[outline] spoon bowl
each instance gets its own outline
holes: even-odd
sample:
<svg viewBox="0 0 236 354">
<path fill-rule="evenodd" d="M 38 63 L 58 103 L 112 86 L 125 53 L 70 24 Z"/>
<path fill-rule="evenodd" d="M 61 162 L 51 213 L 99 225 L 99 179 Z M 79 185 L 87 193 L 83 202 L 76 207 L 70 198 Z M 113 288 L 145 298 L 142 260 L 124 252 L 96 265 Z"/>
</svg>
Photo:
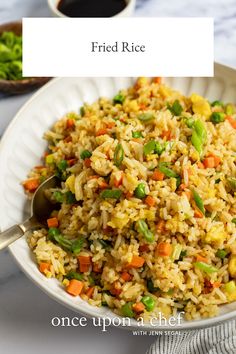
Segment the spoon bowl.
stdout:
<svg viewBox="0 0 236 354">
<path fill-rule="evenodd" d="M 46 221 L 47 219 L 55 208 L 55 204 L 51 203 L 44 192 L 50 188 L 54 188 L 60 185 L 60 180 L 55 176 L 51 176 L 41 184 L 35 192 L 32 199 L 31 206 L 31 214 L 30 218 L 25 221 L 21 224 L 15 225 L 4 231 L 0 235 L 0 250 L 5 248 L 12 243 L 21 237 L 27 232 L 31 230 L 39 228 L 46 225 Z"/>
</svg>

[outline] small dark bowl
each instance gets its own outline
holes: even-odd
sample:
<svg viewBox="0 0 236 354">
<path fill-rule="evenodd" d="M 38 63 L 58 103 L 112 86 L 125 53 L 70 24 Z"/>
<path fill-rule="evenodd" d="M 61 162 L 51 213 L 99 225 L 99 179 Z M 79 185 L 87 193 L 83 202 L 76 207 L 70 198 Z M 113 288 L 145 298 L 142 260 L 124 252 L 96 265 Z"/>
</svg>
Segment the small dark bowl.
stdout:
<svg viewBox="0 0 236 354">
<path fill-rule="evenodd" d="M 34 78 L 25 78 L 21 80 L 8 80 L 0 79 L 0 93 L 11 94 L 23 94 L 38 88 L 43 85 L 50 80 L 50 78 L 36 77 Z M 5 24 L 0 25 L 0 36 L 3 32 L 7 31 L 11 31 L 13 32 L 17 35 L 21 35 L 22 33 L 22 25 L 21 21 L 17 22 L 13 22 Z"/>
</svg>

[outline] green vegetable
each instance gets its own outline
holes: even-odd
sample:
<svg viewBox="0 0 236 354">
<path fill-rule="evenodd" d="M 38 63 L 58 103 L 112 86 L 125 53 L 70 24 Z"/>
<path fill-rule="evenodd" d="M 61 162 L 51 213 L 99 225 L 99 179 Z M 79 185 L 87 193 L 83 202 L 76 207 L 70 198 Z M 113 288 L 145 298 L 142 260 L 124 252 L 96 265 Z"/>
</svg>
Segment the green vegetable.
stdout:
<svg viewBox="0 0 236 354">
<path fill-rule="evenodd" d="M 108 189 L 106 189 L 101 192 L 100 196 L 105 199 L 107 198 L 118 199 L 121 197 L 122 193 L 123 192 L 119 189 L 112 189 L 114 190 Z"/>
<path fill-rule="evenodd" d="M 228 185 L 232 191 L 236 191 L 236 178 L 232 177 L 228 177 L 227 179 Z"/>
<path fill-rule="evenodd" d="M 203 262 L 196 262 L 195 261 L 194 266 L 202 271 L 203 271 L 208 274 L 211 274 L 218 271 L 219 270 L 215 267 Z"/>
<path fill-rule="evenodd" d="M 130 302 L 126 303 L 126 304 L 122 306 L 121 311 L 123 316 L 131 318 L 133 318 L 135 315 L 134 311 L 132 309 L 133 303 L 131 302 Z"/>
<path fill-rule="evenodd" d="M 212 107 L 219 106 L 223 107 L 224 105 L 224 103 L 222 101 L 216 100 L 212 102 L 211 105 Z"/>
<path fill-rule="evenodd" d="M 95 278 L 94 280 L 93 276 L 90 275 L 88 276 L 89 284 L 93 286 L 94 284 L 95 286 Z"/>
<path fill-rule="evenodd" d="M 105 241 L 101 239 L 98 240 L 100 244 L 101 244 L 103 248 L 107 249 L 110 248 L 110 244 L 109 244 Z"/>
<path fill-rule="evenodd" d="M 54 191 L 53 194 L 53 199 L 55 199 L 55 201 L 59 203 L 63 203 L 64 197 L 62 192 L 58 191 Z"/>
<path fill-rule="evenodd" d="M 155 116 L 151 113 L 143 113 L 139 115 L 138 118 L 139 120 L 143 122 L 147 122 L 151 121 L 155 119 Z"/>
<path fill-rule="evenodd" d="M 212 123 L 217 124 L 223 122 L 224 122 L 226 114 L 225 116 L 225 113 L 221 112 L 213 112 L 210 118 L 210 119 Z"/>
<path fill-rule="evenodd" d="M 63 248 L 69 251 L 71 251 L 72 245 L 72 241 L 68 239 L 67 239 L 61 234 L 57 235 L 56 234 L 53 238 L 53 241 L 55 241 Z"/>
<path fill-rule="evenodd" d="M 141 299 L 141 301 L 145 306 L 147 310 L 148 312 L 149 310 L 149 312 L 153 310 L 155 306 L 155 302 L 156 303 L 153 297 L 147 295 L 145 296 Z"/>
<path fill-rule="evenodd" d="M 190 128 L 192 128 L 194 124 L 194 120 L 195 122 L 194 118 L 190 118 L 186 120 L 186 125 Z"/>
<path fill-rule="evenodd" d="M 192 134 L 191 141 L 193 145 L 199 154 L 200 155 L 202 154 L 203 150 L 203 145 L 206 143 L 207 139 L 207 132 L 206 128 L 204 124 L 201 120 L 197 119 L 196 121 L 195 119 L 193 126 L 193 130 Z"/>
<path fill-rule="evenodd" d="M 134 131 L 133 133 L 132 131 L 132 137 L 135 138 L 143 138 L 142 132 L 138 131 Z"/>
<path fill-rule="evenodd" d="M 147 287 L 148 291 L 152 293 L 157 291 L 161 289 L 157 287 L 156 286 L 155 288 L 152 280 L 153 279 L 148 279 L 147 282 Z"/>
<path fill-rule="evenodd" d="M 236 224 L 236 218 L 234 218 L 230 221 L 235 224 Z"/>
<path fill-rule="evenodd" d="M 216 184 L 220 183 L 221 179 L 219 178 L 215 180 L 215 184 Z"/>
<path fill-rule="evenodd" d="M 83 150 L 80 155 L 80 158 L 83 160 L 87 158 L 89 158 L 93 155 L 92 154 L 89 150 Z"/>
<path fill-rule="evenodd" d="M 161 162 L 163 163 L 159 163 L 158 168 L 160 172 L 164 173 L 165 176 L 171 178 L 171 177 L 175 178 L 179 178 L 179 176 L 176 172 L 169 168 L 167 163 Z"/>
<path fill-rule="evenodd" d="M 225 289 L 227 293 L 231 294 L 235 292 L 236 290 L 236 286 L 235 281 L 232 280 L 230 281 L 229 282 L 225 284 Z"/>
<path fill-rule="evenodd" d="M 50 154 L 46 156 L 45 160 L 46 164 L 53 164 L 54 162 L 54 155 L 52 154 Z"/>
<path fill-rule="evenodd" d="M 5 31 L 0 36 L 0 79 L 9 80 L 18 80 L 22 79 L 22 36 L 18 36 L 11 32 Z"/>
<path fill-rule="evenodd" d="M 180 104 L 178 100 L 175 100 L 172 106 L 168 105 L 168 108 L 174 116 L 180 116 L 183 110 L 183 108 Z"/>
<path fill-rule="evenodd" d="M 116 103 L 123 104 L 124 100 L 125 100 L 125 96 L 124 96 L 120 93 L 118 94 L 115 96 L 114 95 L 113 102 Z"/>
<path fill-rule="evenodd" d="M 226 114 L 229 115 L 233 115 L 235 112 L 235 107 L 231 104 L 227 104 L 225 110 Z"/>
<path fill-rule="evenodd" d="M 179 261 L 182 261 L 185 256 L 186 258 L 187 254 L 187 252 L 188 251 L 185 250 L 181 251 L 179 258 Z"/>
<path fill-rule="evenodd" d="M 193 145 L 199 154 L 200 155 L 202 154 L 203 148 L 203 144 L 201 139 L 198 135 L 196 131 L 194 130 L 192 133 L 191 141 Z"/>
<path fill-rule="evenodd" d="M 55 238 L 53 237 L 60 235 L 60 230 L 57 228 L 49 228 L 48 233 L 49 238 L 52 240 Z"/>
<path fill-rule="evenodd" d="M 155 140 L 152 140 L 150 141 L 144 145 L 143 150 L 143 152 L 145 156 L 154 152 L 155 152 L 156 144 Z"/>
<path fill-rule="evenodd" d="M 65 194 L 65 202 L 68 204 L 74 204 L 76 201 L 75 195 L 70 191 L 67 191 Z"/>
<path fill-rule="evenodd" d="M 178 244 L 174 245 L 174 246 L 171 257 L 172 260 L 179 260 L 179 258 L 181 254 L 182 249 L 182 245 Z"/>
<path fill-rule="evenodd" d="M 80 109 L 80 115 L 83 117 L 85 114 L 85 110 L 84 106 L 81 106 Z"/>
<path fill-rule="evenodd" d="M 78 255 L 80 252 L 83 246 L 85 239 L 82 237 L 80 238 L 79 239 L 72 242 L 71 248 L 71 252 L 75 254 L 76 255 Z"/>
<path fill-rule="evenodd" d="M 154 242 L 154 235 L 149 229 L 147 223 L 143 220 L 141 219 L 136 222 L 137 231 L 141 234 L 143 235 L 147 242 L 151 243 Z"/>
<path fill-rule="evenodd" d="M 66 160 L 62 160 L 58 163 L 57 167 L 59 170 L 60 171 L 65 171 L 68 166 L 68 162 Z"/>
<path fill-rule="evenodd" d="M 205 215 L 205 210 L 204 205 L 202 199 L 199 195 L 196 190 L 193 189 L 192 191 L 194 200 L 196 204 L 196 205 L 201 212 Z"/>
<path fill-rule="evenodd" d="M 144 183 L 140 183 L 136 188 L 134 191 L 135 198 L 136 197 L 141 199 L 144 198 L 146 196 L 145 187 L 146 187 Z"/>
<path fill-rule="evenodd" d="M 70 271 L 70 272 L 66 274 L 65 278 L 67 278 L 69 280 L 75 279 L 78 280 L 83 280 L 83 275 L 79 273 L 74 271 Z"/>
<path fill-rule="evenodd" d="M 114 156 L 114 164 L 118 167 L 120 166 L 124 158 L 124 152 L 123 148 L 121 144 L 118 144 L 115 149 Z"/>
<path fill-rule="evenodd" d="M 165 142 L 163 145 L 159 144 L 161 143 L 157 141 L 156 143 L 155 150 L 155 154 L 156 152 L 159 156 L 161 155 L 164 150 L 165 152 L 166 147 L 168 143 Z"/>
<path fill-rule="evenodd" d="M 218 257 L 222 259 L 223 259 L 227 256 L 228 252 L 227 251 L 223 249 L 219 249 L 218 251 L 217 249 L 216 256 Z"/>
</svg>

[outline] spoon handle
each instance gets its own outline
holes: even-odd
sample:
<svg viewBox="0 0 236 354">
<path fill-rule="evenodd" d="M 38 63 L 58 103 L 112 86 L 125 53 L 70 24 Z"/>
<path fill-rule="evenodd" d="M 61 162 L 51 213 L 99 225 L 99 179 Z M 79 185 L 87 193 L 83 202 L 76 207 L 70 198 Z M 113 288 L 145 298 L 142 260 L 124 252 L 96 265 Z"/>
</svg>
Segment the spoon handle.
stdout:
<svg viewBox="0 0 236 354">
<path fill-rule="evenodd" d="M 24 235 L 25 231 L 21 226 L 22 225 L 15 225 L 6 230 L 1 233 L 0 234 L 0 250 L 4 249 L 5 248 L 13 242 L 15 241 Z"/>
</svg>

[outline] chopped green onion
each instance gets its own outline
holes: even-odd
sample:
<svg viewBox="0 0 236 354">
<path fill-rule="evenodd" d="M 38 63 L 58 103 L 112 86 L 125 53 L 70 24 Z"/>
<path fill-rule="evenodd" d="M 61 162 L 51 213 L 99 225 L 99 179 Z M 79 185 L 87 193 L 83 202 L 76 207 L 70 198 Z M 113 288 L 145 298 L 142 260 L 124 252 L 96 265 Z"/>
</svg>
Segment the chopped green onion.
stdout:
<svg viewBox="0 0 236 354">
<path fill-rule="evenodd" d="M 186 121 L 186 125 L 190 128 L 192 128 L 194 124 L 194 120 L 195 122 L 194 118 L 188 118 Z"/>
<path fill-rule="evenodd" d="M 54 191 L 52 196 L 55 201 L 59 203 L 63 203 L 64 197 L 62 192 L 58 191 Z"/>
<path fill-rule="evenodd" d="M 215 180 L 215 184 L 216 184 L 220 183 L 221 179 L 219 178 Z"/>
<path fill-rule="evenodd" d="M 236 218 L 234 218 L 230 221 L 235 224 L 236 224 Z"/>
<path fill-rule="evenodd" d="M 53 240 L 55 236 L 61 235 L 60 234 L 60 230 L 57 228 L 49 228 L 48 233 L 49 238 Z"/>
<path fill-rule="evenodd" d="M 135 138 L 143 138 L 142 132 L 138 131 L 134 131 L 133 133 L 132 131 L 132 137 Z"/>
<path fill-rule="evenodd" d="M 141 199 L 144 198 L 146 196 L 145 187 L 147 186 L 143 183 L 140 183 L 136 188 L 134 191 L 135 198 L 136 197 Z"/>
<path fill-rule="evenodd" d="M 203 149 L 203 144 L 201 139 L 198 135 L 196 131 L 194 130 L 192 133 L 191 141 L 194 147 L 197 151 L 201 156 Z"/>
<path fill-rule="evenodd" d="M 164 163 L 159 163 L 158 168 L 160 172 L 164 173 L 165 176 L 171 178 L 171 177 L 175 178 L 179 178 L 179 176 L 176 172 L 166 166 L 168 166 L 168 164 L 163 162 Z"/>
<path fill-rule="evenodd" d="M 217 124 L 223 122 L 224 122 L 226 114 L 225 116 L 225 113 L 221 112 L 213 112 L 210 118 L 210 119 L 212 123 Z"/>
<path fill-rule="evenodd" d="M 205 215 L 205 210 L 202 198 L 200 196 L 196 191 L 196 190 L 193 189 L 192 191 L 194 200 L 196 204 L 196 205 L 201 212 Z"/>
<path fill-rule="evenodd" d="M 131 302 L 130 302 L 126 303 L 126 304 L 122 306 L 121 311 L 123 316 L 131 318 L 133 318 L 135 315 L 134 311 L 132 309 L 133 303 Z"/>
<path fill-rule="evenodd" d="M 139 233 L 143 235 L 147 242 L 151 243 L 154 242 L 154 235 L 149 229 L 147 224 L 144 220 L 140 219 L 141 220 L 138 220 L 136 224 L 137 230 Z"/>
<path fill-rule="evenodd" d="M 187 251 L 186 250 L 182 250 L 179 257 L 179 261 L 182 261 L 184 257 L 188 256 L 187 255 Z"/>
<path fill-rule="evenodd" d="M 162 146 L 160 143 L 161 142 L 156 141 L 155 152 L 156 153 L 160 156 L 161 155 L 163 151 L 165 151 L 167 144 L 168 143 L 164 143 Z"/>
<path fill-rule="evenodd" d="M 138 118 L 140 121 L 144 122 L 148 122 L 154 120 L 155 118 L 154 114 L 150 113 L 143 113 L 139 115 Z"/>
<path fill-rule="evenodd" d="M 197 268 L 203 271 L 208 274 L 211 274 L 218 271 L 219 270 L 215 267 L 203 262 L 196 262 L 195 261 L 194 266 Z"/>
<path fill-rule="evenodd" d="M 122 193 L 123 192 L 119 189 L 115 189 L 111 190 L 112 189 L 106 189 L 101 192 L 100 196 L 105 199 L 108 198 L 115 199 L 119 199 L 121 197 Z"/>
<path fill-rule="evenodd" d="M 147 311 L 149 312 L 153 310 L 155 306 L 156 303 L 153 297 L 147 295 L 143 297 L 142 297 L 141 301 L 145 306 Z"/>
<path fill-rule="evenodd" d="M 235 281 L 232 280 L 230 281 L 229 282 L 225 284 L 225 289 L 227 293 L 231 294 L 235 292 L 236 290 L 236 286 Z"/>
<path fill-rule="evenodd" d="M 120 93 L 118 94 L 115 96 L 114 95 L 113 102 L 116 103 L 123 104 L 124 100 L 125 100 L 125 96 Z"/>
<path fill-rule="evenodd" d="M 65 160 L 61 160 L 58 164 L 57 166 L 60 171 L 65 171 L 68 166 L 68 162 Z"/>
<path fill-rule="evenodd" d="M 83 280 L 83 275 L 79 273 L 74 271 L 70 271 L 70 272 L 66 274 L 65 278 L 67 278 L 69 280 L 75 279 L 77 280 L 81 280 L 79 281 Z"/>
<path fill-rule="evenodd" d="M 85 114 L 85 110 L 84 106 L 81 106 L 80 109 L 80 115 L 83 117 Z"/>
<path fill-rule="evenodd" d="M 224 105 L 224 103 L 222 101 L 216 100 L 212 102 L 211 105 L 212 107 L 219 106 L 223 107 Z"/>
<path fill-rule="evenodd" d="M 149 142 L 145 144 L 143 148 L 143 152 L 145 156 L 154 152 L 156 147 L 156 143 L 155 140 L 150 140 Z"/>
<path fill-rule="evenodd" d="M 88 278 L 89 284 L 93 286 L 94 284 L 95 286 L 95 278 L 94 280 L 93 276 L 89 275 Z"/>
<path fill-rule="evenodd" d="M 68 204 L 74 204 L 76 201 L 75 195 L 70 191 L 67 191 L 65 194 L 65 202 Z"/>
<path fill-rule="evenodd" d="M 118 144 L 115 149 L 114 156 L 114 164 L 118 167 L 120 166 L 124 158 L 124 152 L 123 148 L 121 144 Z"/>
<path fill-rule="evenodd" d="M 174 116 L 180 116 L 183 110 L 183 108 L 180 104 L 178 100 L 175 100 L 172 106 L 168 105 L 168 108 Z"/>
<path fill-rule="evenodd" d="M 207 140 L 207 131 L 204 123 L 199 119 L 197 119 L 194 123 L 194 128 L 196 132 L 201 139 L 203 143 L 204 144 Z"/>
<path fill-rule="evenodd" d="M 236 191 L 236 178 L 232 177 L 228 177 L 227 179 L 228 185 L 232 190 L 232 191 Z"/>
<path fill-rule="evenodd" d="M 87 158 L 89 158 L 93 155 L 92 154 L 89 150 L 83 150 L 80 155 L 80 158 L 83 160 Z"/>
<path fill-rule="evenodd" d="M 217 249 L 216 255 L 217 257 L 223 259 L 227 256 L 228 252 L 227 251 L 223 249 L 219 249 L 218 251 Z"/>
<path fill-rule="evenodd" d="M 83 237 L 79 238 L 79 239 L 72 242 L 71 249 L 72 253 L 75 253 L 73 254 L 78 255 L 80 252 L 83 246 L 85 240 L 84 237 Z"/>
<path fill-rule="evenodd" d="M 174 245 L 174 246 L 171 257 L 172 260 L 179 260 L 180 255 L 182 250 L 182 246 L 183 245 L 178 244 Z"/>
<path fill-rule="evenodd" d="M 147 282 L 147 287 L 148 291 L 152 293 L 157 291 L 161 289 L 157 287 L 156 286 L 155 288 L 152 280 L 153 279 L 148 279 Z"/>
<path fill-rule="evenodd" d="M 63 235 L 59 234 L 60 235 L 55 235 L 53 239 L 55 241 L 63 248 L 69 251 L 71 251 L 72 243 L 72 241 L 68 239 L 66 239 Z"/>
</svg>

